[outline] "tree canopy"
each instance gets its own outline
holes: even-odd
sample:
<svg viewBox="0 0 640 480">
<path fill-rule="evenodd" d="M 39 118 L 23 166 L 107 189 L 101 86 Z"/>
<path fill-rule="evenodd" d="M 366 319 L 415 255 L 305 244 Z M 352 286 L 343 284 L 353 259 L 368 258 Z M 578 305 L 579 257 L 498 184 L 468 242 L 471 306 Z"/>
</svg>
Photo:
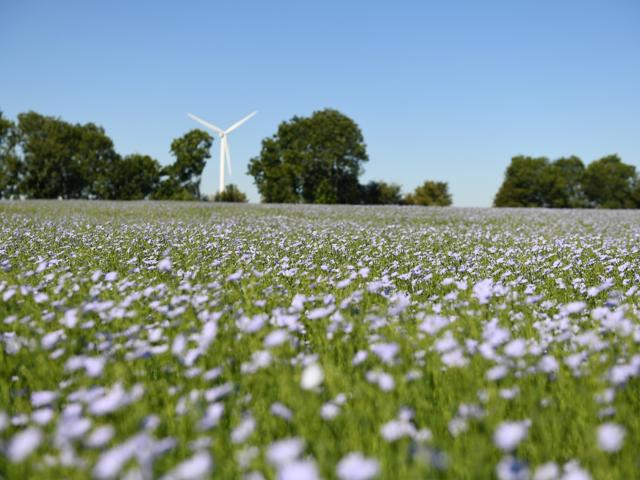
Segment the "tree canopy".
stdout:
<svg viewBox="0 0 640 480">
<path fill-rule="evenodd" d="M 232 184 L 228 184 L 225 188 L 223 192 L 217 192 L 214 196 L 213 200 L 216 202 L 224 202 L 247 203 L 247 197 L 236 185 Z"/>
<path fill-rule="evenodd" d="M 203 169 L 210 154 L 213 139 L 208 133 L 201 130 L 192 130 L 172 142 L 170 150 L 176 162 L 162 168 L 156 160 L 146 155 L 135 154 L 122 157 L 115 151 L 114 144 L 102 128 L 92 123 L 82 124 L 73 124 L 56 117 L 46 116 L 34 112 L 20 113 L 16 124 L 0 113 L 0 197 L 8 198 L 23 195 L 33 198 L 91 198 L 133 200 L 149 198 L 191 200 L 200 199 L 200 183 Z"/>
<path fill-rule="evenodd" d="M 253 176 L 260 195 L 265 202 L 320 203 L 360 203 L 360 186 L 357 178 L 363 173 L 363 164 L 368 161 L 366 149 L 362 133 L 356 123 L 343 114 L 331 108 L 315 112 L 309 117 L 293 117 L 290 121 L 281 123 L 276 134 L 263 140 L 260 155 L 249 162 L 248 173 Z"/>
<path fill-rule="evenodd" d="M 640 184 L 634 166 L 623 163 L 617 155 L 610 155 L 590 163 L 587 168 L 577 156 L 557 159 L 551 163 L 545 156 L 536 158 L 523 156 L 513 157 L 510 164 L 506 170 L 504 180 L 494 199 L 494 205 L 500 207 L 536 207 L 559 208 L 632 208 L 640 206 Z"/>
<path fill-rule="evenodd" d="M 370 205 L 399 204 L 403 202 L 401 191 L 401 186 L 397 184 L 390 184 L 383 181 L 371 181 L 361 187 L 361 199 L 362 203 Z"/>
<path fill-rule="evenodd" d="M 638 182 L 636 175 L 636 170 L 634 166 L 623 163 L 617 155 L 609 155 L 589 164 L 584 173 L 583 186 L 586 195 L 591 206 L 606 208 L 633 208 L 639 206 L 634 197 L 634 191 Z"/>
<path fill-rule="evenodd" d="M 84 125 L 67 123 L 56 117 L 44 116 L 34 112 L 19 114 L 16 133 L 23 153 L 20 163 L 19 192 L 35 198 L 86 198 L 103 194 L 108 188 L 105 184 L 108 180 L 109 169 L 117 157 L 113 144 L 102 128 L 90 123 Z"/>
<path fill-rule="evenodd" d="M 405 203 L 409 205 L 434 206 L 447 206 L 451 205 L 452 201 L 450 193 L 448 191 L 448 185 L 446 182 L 426 181 L 424 183 L 416 188 L 413 193 L 406 196 Z"/>
<path fill-rule="evenodd" d="M 119 156 L 112 166 L 110 175 L 109 190 L 105 198 L 125 200 L 141 200 L 146 198 L 155 192 L 158 188 L 160 177 L 160 165 L 156 160 L 147 155 L 133 154 L 120 158 Z"/>
</svg>

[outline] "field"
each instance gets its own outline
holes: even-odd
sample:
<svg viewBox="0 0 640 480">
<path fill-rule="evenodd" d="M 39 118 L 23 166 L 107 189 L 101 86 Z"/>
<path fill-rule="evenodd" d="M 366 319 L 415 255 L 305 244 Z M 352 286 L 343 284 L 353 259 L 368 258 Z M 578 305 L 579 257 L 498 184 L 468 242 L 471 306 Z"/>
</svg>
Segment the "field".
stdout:
<svg viewBox="0 0 640 480">
<path fill-rule="evenodd" d="M 0 212 L 0 478 L 143 478 L 413 479 L 418 478 L 469 479 L 628 479 L 640 477 L 640 212 L 227 205 L 188 203 L 4 202 Z"/>
</svg>

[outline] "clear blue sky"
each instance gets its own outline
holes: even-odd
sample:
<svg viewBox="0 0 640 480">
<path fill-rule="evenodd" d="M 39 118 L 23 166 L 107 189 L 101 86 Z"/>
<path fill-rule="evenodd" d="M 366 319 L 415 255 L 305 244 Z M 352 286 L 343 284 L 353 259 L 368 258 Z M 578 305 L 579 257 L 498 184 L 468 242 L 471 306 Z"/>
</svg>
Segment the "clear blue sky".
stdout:
<svg viewBox="0 0 640 480">
<path fill-rule="evenodd" d="M 18 1 L 0 0 L 0 108 L 11 118 L 29 109 L 75 122 L 94 122 L 103 126 L 121 154 L 146 152 L 165 164 L 173 161 L 168 151 L 172 139 L 198 126 L 185 115 L 188 110 L 224 128 L 255 109 L 259 114 L 230 136 L 234 182 L 255 201 L 259 199 L 251 178 L 245 174 L 248 160 L 259 153 L 262 138 L 272 135 L 281 121 L 331 106 L 354 118 L 364 133 L 370 158 L 363 180 L 378 179 L 400 183 L 407 192 L 426 179 L 448 180 L 456 206 L 489 206 L 511 157 L 518 154 L 558 156 L 576 154 L 587 162 L 613 152 L 640 169 L 640 0 L 522 1 L 266 1 Z M 217 141 L 203 177 L 203 192 L 214 192 L 217 185 Z"/>
</svg>

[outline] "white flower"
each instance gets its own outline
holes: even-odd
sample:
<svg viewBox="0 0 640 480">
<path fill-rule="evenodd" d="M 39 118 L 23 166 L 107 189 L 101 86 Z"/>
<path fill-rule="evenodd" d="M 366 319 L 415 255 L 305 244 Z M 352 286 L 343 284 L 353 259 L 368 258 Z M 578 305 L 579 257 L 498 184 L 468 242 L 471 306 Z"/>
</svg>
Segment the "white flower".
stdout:
<svg viewBox="0 0 640 480">
<path fill-rule="evenodd" d="M 322 368 L 317 364 L 311 364 L 304 369 L 302 373 L 301 384 L 302 388 L 308 390 L 314 389 L 322 384 L 324 378 L 324 374 Z"/>
<path fill-rule="evenodd" d="M 366 458 L 359 452 L 353 452 L 344 457 L 338 464 L 336 470 L 338 477 L 342 480 L 368 480 L 375 477 L 379 472 L 380 469 L 379 464 L 375 459 Z"/>
<path fill-rule="evenodd" d="M 614 423 L 606 423 L 599 426 L 597 432 L 597 439 L 599 448 L 606 452 L 614 452 L 619 451 L 622 447 L 626 433 L 624 428 Z"/>
<path fill-rule="evenodd" d="M 530 422 L 526 421 L 518 422 L 504 422 L 499 425 L 494 434 L 494 444 L 500 449 L 504 451 L 512 451 L 526 438 Z"/>
</svg>

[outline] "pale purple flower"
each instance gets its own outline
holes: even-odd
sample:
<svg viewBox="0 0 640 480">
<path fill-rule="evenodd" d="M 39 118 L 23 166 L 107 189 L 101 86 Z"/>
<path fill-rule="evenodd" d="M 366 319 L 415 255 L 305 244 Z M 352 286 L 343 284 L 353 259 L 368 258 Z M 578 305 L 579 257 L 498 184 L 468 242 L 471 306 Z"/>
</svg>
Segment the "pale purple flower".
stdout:
<svg viewBox="0 0 640 480">
<path fill-rule="evenodd" d="M 31 402 L 33 407 L 40 407 L 49 405 L 55 401 L 58 398 L 59 394 L 58 392 L 48 391 L 36 391 L 31 394 Z"/>
<path fill-rule="evenodd" d="M 255 429 L 256 425 L 255 419 L 250 415 L 246 415 L 241 421 L 233 430 L 231 433 L 231 441 L 236 444 L 243 443 L 248 439 Z"/>
<path fill-rule="evenodd" d="M 494 434 L 494 444 L 500 449 L 504 451 L 512 451 L 526 438 L 530 423 L 530 422 L 526 420 L 522 421 L 510 422 L 512 421 L 503 422 L 499 425 Z"/>
<path fill-rule="evenodd" d="M 286 438 L 272 443 L 267 450 L 267 454 L 266 455 L 269 462 L 276 467 L 280 468 L 298 459 L 304 449 L 304 442 L 298 438 Z"/>
<path fill-rule="evenodd" d="M 535 471 L 533 476 L 533 480 L 557 480 L 560 476 L 560 469 L 555 462 L 548 462 L 537 467 Z"/>
<path fill-rule="evenodd" d="M 341 480 L 368 480 L 373 478 L 378 475 L 380 468 L 379 463 L 374 459 L 364 457 L 361 452 L 352 452 L 341 459 L 336 468 L 336 473 Z"/>
<path fill-rule="evenodd" d="M 209 478 L 213 467 L 213 462 L 209 453 L 202 451 L 200 451 L 190 458 L 184 461 L 178 465 L 163 477 L 164 480 L 196 480 Z"/>
<path fill-rule="evenodd" d="M 157 265 L 157 269 L 161 272 L 167 272 L 171 271 L 172 267 L 172 263 L 171 259 L 167 257 L 159 261 Z"/>
<path fill-rule="evenodd" d="M 34 452 L 37 449 L 41 442 L 43 437 L 41 430 L 35 427 L 30 427 L 14 435 L 9 442 L 7 449 L 7 456 L 11 462 L 21 462 Z"/>
<path fill-rule="evenodd" d="M 393 361 L 399 350 L 398 344 L 394 343 L 376 343 L 371 345 L 371 351 L 381 359 L 385 363 L 389 364 L 393 363 Z"/>
<path fill-rule="evenodd" d="M 503 458 L 496 467 L 496 474 L 499 480 L 528 480 L 530 479 L 528 464 L 509 456 Z"/>
<path fill-rule="evenodd" d="M 288 463 L 278 472 L 278 480 L 316 480 L 320 478 L 315 463 L 311 460 L 301 460 Z"/>
<path fill-rule="evenodd" d="M 597 439 L 599 448 L 606 452 L 618 452 L 622 447 L 626 433 L 623 427 L 614 423 L 606 423 L 599 426 L 597 432 Z"/>
</svg>

